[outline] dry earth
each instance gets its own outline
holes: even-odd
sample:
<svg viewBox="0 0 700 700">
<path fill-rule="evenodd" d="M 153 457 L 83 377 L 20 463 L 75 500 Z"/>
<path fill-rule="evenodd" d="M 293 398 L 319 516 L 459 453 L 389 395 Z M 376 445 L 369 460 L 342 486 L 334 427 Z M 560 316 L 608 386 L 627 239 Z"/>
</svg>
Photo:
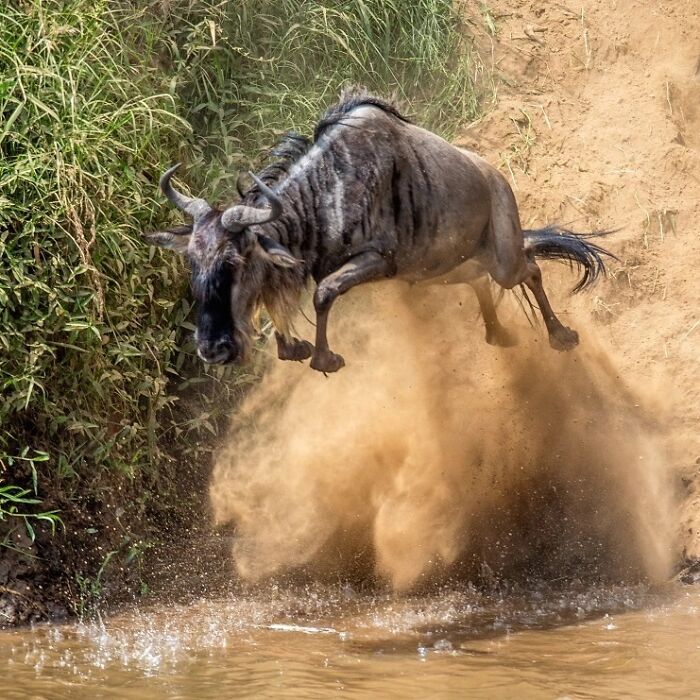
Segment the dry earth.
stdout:
<svg viewBox="0 0 700 700">
<path fill-rule="evenodd" d="M 669 452 L 678 478 L 681 546 L 686 557 L 700 558 L 700 280 L 695 276 L 700 268 L 700 3 L 695 0 L 656 1 L 634 0 L 582 0 L 560 3 L 520 2 L 469 3 L 467 16 L 485 18 L 477 32 L 482 56 L 490 55 L 502 82 L 494 110 L 464 133 L 461 143 L 485 155 L 509 175 L 520 205 L 524 227 L 551 222 L 570 224 L 574 230 L 619 229 L 605 244 L 620 257 L 611 267 L 610 279 L 584 298 L 567 298 L 548 272 L 547 281 L 562 315 L 574 314 L 585 341 L 586 325 L 610 345 L 621 374 L 630 385 L 654 390 L 669 411 Z"/>
</svg>

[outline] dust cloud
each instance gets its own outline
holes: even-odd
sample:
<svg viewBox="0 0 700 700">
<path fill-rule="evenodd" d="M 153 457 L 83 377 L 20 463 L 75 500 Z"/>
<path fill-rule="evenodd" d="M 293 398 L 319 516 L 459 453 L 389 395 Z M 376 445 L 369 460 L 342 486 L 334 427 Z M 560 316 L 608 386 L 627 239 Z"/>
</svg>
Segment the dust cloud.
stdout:
<svg viewBox="0 0 700 700">
<path fill-rule="evenodd" d="M 415 290 L 396 282 L 355 290 L 333 308 L 330 327 L 331 347 L 345 356 L 347 367 L 328 378 L 300 364 L 272 361 L 268 372 L 237 411 L 216 462 L 210 494 L 217 523 L 235 523 L 233 557 L 239 576 L 248 582 L 288 573 L 389 583 L 395 590 L 410 590 L 456 578 L 477 581 L 543 579 L 663 580 L 669 573 L 673 545 L 672 511 L 659 409 L 640 391 L 629 388 L 585 327 L 580 348 L 564 355 L 549 349 L 543 329 L 528 328 L 519 310 L 511 307 L 509 326 L 520 317 L 519 346 L 511 349 L 493 348 L 483 341 L 483 326 L 469 288 Z"/>
</svg>

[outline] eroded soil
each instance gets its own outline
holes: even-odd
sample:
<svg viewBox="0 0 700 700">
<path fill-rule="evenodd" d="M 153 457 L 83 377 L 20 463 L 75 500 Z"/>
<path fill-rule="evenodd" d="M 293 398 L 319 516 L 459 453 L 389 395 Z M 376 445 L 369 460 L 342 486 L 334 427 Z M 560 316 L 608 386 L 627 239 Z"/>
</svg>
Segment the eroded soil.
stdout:
<svg viewBox="0 0 700 700">
<path fill-rule="evenodd" d="M 650 3 L 639 0 L 583 0 L 561 3 L 489 2 L 487 22 L 476 27 L 482 56 L 491 56 L 494 69 L 503 77 L 494 109 L 464 133 L 461 143 L 485 155 L 508 175 L 520 205 L 524 227 L 533 227 L 550 221 L 569 225 L 576 230 L 616 230 L 605 243 L 620 259 L 610 267 L 610 279 L 590 294 L 568 299 L 563 295 L 564 275 L 558 285 L 549 271 L 546 279 L 559 312 L 576 316 L 585 343 L 586 324 L 601 334 L 613 348 L 621 375 L 633 386 L 652 388 L 671 428 L 668 441 L 680 498 L 679 531 L 681 555 L 692 559 L 700 556 L 700 285 L 696 272 L 700 267 L 700 7 L 695 0 Z"/>
</svg>

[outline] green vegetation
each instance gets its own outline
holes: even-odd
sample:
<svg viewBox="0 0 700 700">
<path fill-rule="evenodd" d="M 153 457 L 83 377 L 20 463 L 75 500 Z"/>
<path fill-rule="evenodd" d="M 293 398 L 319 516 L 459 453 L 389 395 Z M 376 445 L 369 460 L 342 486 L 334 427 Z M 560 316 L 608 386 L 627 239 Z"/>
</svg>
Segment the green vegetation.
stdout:
<svg viewBox="0 0 700 700">
<path fill-rule="evenodd" d="M 0 521 L 16 520 L 22 523 L 31 542 L 37 537 L 33 526 L 38 522 L 44 522 L 50 525 L 52 533 L 55 533 L 56 525 L 62 522 L 55 511 L 42 512 L 26 511 L 27 507 L 40 504 L 41 500 L 31 496 L 30 490 L 7 484 L 0 487 Z M 0 546 L 12 548 L 12 544 L 9 537 L 12 533 L 12 528 L 0 542 Z"/>
<path fill-rule="evenodd" d="M 301 0 L 160 1 L 112 0 L 15 0 L 0 7 L 0 478 L 5 503 L 22 504 L 25 526 L 43 516 L 50 530 L 55 524 L 55 510 L 67 503 L 91 504 L 96 513 L 107 500 L 142 513 L 155 491 L 162 500 L 179 464 L 204 464 L 221 416 L 254 375 L 239 369 L 207 371 L 191 353 L 191 311 L 182 261 L 144 246 L 140 234 L 176 218 L 157 191 L 158 174 L 169 164 L 184 159 L 194 190 L 205 189 L 210 198 L 231 193 L 239 170 L 255 165 L 281 132 L 293 128 L 305 133 L 344 83 L 359 82 L 382 93 L 395 93 L 420 121 L 450 137 L 458 125 L 476 116 L 478 63 L 473 62 L 451 0 L 371 0 L 308 2 Z M 128 516 L 119 523 L 128 532 Z"/>
<path fill-rule="evenodd" d="M 452 0 L 419 0 L 410 3 L 399 0 L 358 0 L 311 2 L 296 0 L 248 0 L 192 3 L 181 0 L 169 4 L 169 13 L 163 17 L 145 11 L 144 20 L 150 23 L 145 51 L 167 56 L 178 92 L 186 106 L 186 116 L 196 130 L 205 161 L 198 170 L 208 170 L 207 186 L 217 188 L 226 180 L 226 191 L 231 191 L 238 169 L 255 159 L 283 132 L 292 129 L 306 134 L 324 108 L 336 100 L 341 85 L 357 82 L 381 93 L 395 95 L 424 125 L 450 137 L 460 125 L 476 117 L 479 102 L 474 82 L 482 64 L 474 61 L 460 24 L 459 11 Z"/>
</svg>

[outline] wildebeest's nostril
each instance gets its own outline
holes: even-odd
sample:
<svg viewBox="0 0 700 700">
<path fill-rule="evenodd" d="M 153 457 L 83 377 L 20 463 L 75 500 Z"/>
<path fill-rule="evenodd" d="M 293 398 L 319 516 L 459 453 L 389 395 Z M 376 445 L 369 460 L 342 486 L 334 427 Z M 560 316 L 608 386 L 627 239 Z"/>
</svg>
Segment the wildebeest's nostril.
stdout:
<svg viewBox="0 0 700 700">
<path fill-rule="evenodd" d="M 229 351 L 233 348 L 233 344 L 231 340 L 224 338 L 217 341 L 214 346 L 216 351 L 220 352 Z"/>
<path fill-rule="evenodd" d="M 198 355 L 206 362 L 212 364 L 226 364 L 234 361 L 238 354 L 235 344 L 231 338 L 221 338 L 213 342 L 198 343 Z"/>
</svg>

